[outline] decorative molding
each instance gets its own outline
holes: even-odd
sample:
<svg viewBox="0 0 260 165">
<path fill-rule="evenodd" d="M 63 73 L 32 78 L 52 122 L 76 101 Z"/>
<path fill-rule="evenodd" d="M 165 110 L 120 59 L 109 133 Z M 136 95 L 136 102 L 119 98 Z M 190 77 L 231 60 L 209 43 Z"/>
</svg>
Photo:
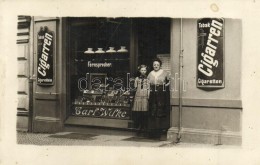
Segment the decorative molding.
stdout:
<svg viewBox="0 0 260 165">
<path fill-rule="evenodd" d="M 20 109 L 24 111 L 24 110 L 28 111 L 29 107 L 29 100 L 28 95 L 18 95 L 18 100 L 17 109 L 19 110 Z"/>
<path fill-rule="evenodd" d="M 20 76 L 28 76 L 28 69 L 29 65 L 28 67 L 28 61 L 26 60 L 20 61 L 19 59 L 18 64 L 18 70 L 17 75 Z"/>
<path fill-rule="evenodd" d="M 198 129 L 191 128 L 182 128 L 180 132 L 182 137 L 181 140 L 182 142 L 199 143 L 203 143 L 220 144 L 239 145 L 243 144 L 242 143 L 242 133 L 240 132 L 236 132 L 221 130 Z M 167 135 L 167 139 L 170 140 L 177 141 L 178 132 L 179 132 L 178 128 L 176 127 L 172 127 L 168 130 Z"/>
<path fill-rule="evenodd" d="M 24 57 L 17 57 L 18 62 L 19 61 L 23 61 L 28 60 Z"/>
<path fill-rule="evenodd" d="M 242 135 L 242 133 L 241 132 L 237 132 L 221 130 L 215 130 L 203 129 L 187 128 L 182 128 L 181 131 L 181 133 L 197 134 L 206 135 L 220 135 L 220 134 L 225 136 L 236 137 L 241 137 Z M 176 127 L 171 127 L 168 131 L 175 133 L 178 133 L 178 128 Z"/>
<path fill-rule="evenodd" d="M 37 92 L 34 94 L 35 98 L 35 99 L 40 100 L 58 100 L 59 98 L 59 93 L 41 93 Z"/>
<path fill-rule="evenodd" d="M 25 109 L 17 108 L 18 112 L 17 110 L 17 116 L 29 116 L 29 111 Z"/>
<path fill-rule="evenodd" d="M 29 43 L 29 34 L 31 22 L 31 17 L 29 16 L 23 16 L 19 15 L 18 18 L 17 27 L 18 31 L 17 36 L 17 42 L 15 43 L 20 44 Z"/>
<path fill-rule="evenodd" d="M 34 17 L 34 22 L 39 22 L 52 21 L 57 21 L 60 19 L 57 17 Z"/>
<path fill-rule="evenodd" d="M 35 120 L 39 121 L 43 121 L 54 122 L 58 122 L 62 121 L 58 118 L 50 117 L 41 116 L 37 116 L 36 115 Z"/>
<path fill-rule="evenodd" d="M 28 94 L 24 91 L 18 91 L 17 94 L 22 95 L 26 95 Z"/>
<path fill-rule="evenodd" d="M 17 75 L 17 78 L 29 78 L 25 75 Z"/>
<path fill-rule="evenodd" d="M 242 101 L 240 100 L 231 100 L 213 99 L 205 99 L 187 98 L 183 98 L 182 101 L 182 105 L 186 107 L 206 107 L 227 108 L 242 109 Z M 179 104 L 179 98 L 171 98 L 171 104 L 174 106 L 178 106 Z"/>
<path fill-rule="evenodd" d="M 76 117 L 70 116 L 65 122 L 65 124 L 70 125 L 79 125 L 96 126 L 106 127 L 121 128 L 128 128 L 129 125 L 127 124 L 131 121 L 129 120 L 111 119 L 98 118 L 84 117 Z"/>
</svg>

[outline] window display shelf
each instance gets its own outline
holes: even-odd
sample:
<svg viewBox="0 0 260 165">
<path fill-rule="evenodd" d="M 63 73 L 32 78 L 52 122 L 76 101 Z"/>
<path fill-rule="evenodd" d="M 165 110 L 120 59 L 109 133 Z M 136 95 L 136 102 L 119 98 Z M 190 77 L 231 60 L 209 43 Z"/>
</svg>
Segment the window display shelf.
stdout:
<svg viewBox="0 0 260 165">
<path fill-rule="evenodd" d="M 112 62 L 116 61 L 115 62 L 125 61 L 129 61 L 131 59 L 127 58 L 116 58 L 114 59 L 88 59 L 90 60 L 84 59 L 74 59 L 74 62 L 90 62 L 88 61 L 97 62 L 108 61 Z"/>
<path fill-rule="evenodd" d="M 83 53 L 86 51 L 78 50 L 74 52 L 77 54 L 81 54 L 86 56 L 91 55 L 106 55 L 121 54 L 127 54 L 130 52 L 126 51 L 128 52 L 111 52 L 97 53 Z"/>
<path fill-rule="evenodd" d="M 97 106 L 112 107 L 130 107 L 130 104 L 120 103 L 108 103 L 92 102 L 74 102 L 71 104 L 78 106 Z"/>
<path fill-rule="evenodd" d="M 127 58 L 129 57 L 129 53 L 107 53 L 97 54 L 99 53 L 95 54 L 91 54 L 77 53 L 76 57 L 85 58 L 89 59 L 90 58 L 99 58 L 103 59 L 102 58 L 106 59 L 117 58 Z"/>
</svg>

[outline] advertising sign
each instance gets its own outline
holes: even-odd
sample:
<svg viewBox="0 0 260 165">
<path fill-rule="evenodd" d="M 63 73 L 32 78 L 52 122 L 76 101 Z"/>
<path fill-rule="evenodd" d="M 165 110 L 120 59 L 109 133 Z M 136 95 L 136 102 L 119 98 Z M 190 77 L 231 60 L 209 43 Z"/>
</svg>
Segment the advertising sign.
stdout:
<svg viewBox="0 0 260 165">
<path fill-rule="evenodd" d="M 197 25 L 197 88 L 212 89 L 224 88 L 224 32 L 224 19 L 220 18 L 204 18 L 198 20 Z"/>
<path fill-rule="evenodd" d="M 40 27 L 40 30 L 37 35 L 37 84 L 40 85 L 54 85 L 54 79 L 53 81 L 54 73 L 53 67 L 54 51 L 54 32 L 50 31 L 46 26 L 44 27 Z"/>
<path fill-rule="evenodd" d="M 130 117 L 130 112 L 128 107 L 117 107 L 99 106 L 83 106 L 75 105 L 73 109 L 72 115 L 77 116 L 93 117 L 104 118 L 121 119 L 129 119 Z"/>
</svg>

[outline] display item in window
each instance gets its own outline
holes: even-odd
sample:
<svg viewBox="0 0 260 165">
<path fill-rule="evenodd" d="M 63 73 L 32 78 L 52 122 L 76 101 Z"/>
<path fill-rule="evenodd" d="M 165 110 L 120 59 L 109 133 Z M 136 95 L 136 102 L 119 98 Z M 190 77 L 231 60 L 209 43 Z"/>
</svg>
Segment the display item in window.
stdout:
<svg viewBox="0 0 260 165">
<path fill-rule="evenodd" d="M 109 47 L 109 49 L 105 52 L 110 53 L 115 53 L 117 51 L 113 49 L 115 48 L 113 47 Z"/>
<path fill-rule="evenodd" d="M 106 52 L 102 49 L 104 48 L 98 48 L 98 50 L 94 52 L 97 53 L 104 53 Z"/>
<path fill-rule="evenodd" d="M 88 54 L 94 54 L 93 48 L 89 48 L 83 53 Z"/>
<path fill-rule="evenodd" d="M 121 46 L 119 50 L 116 52 L 128 52 L 128 51 L 125 46 Z"/>
</svg>

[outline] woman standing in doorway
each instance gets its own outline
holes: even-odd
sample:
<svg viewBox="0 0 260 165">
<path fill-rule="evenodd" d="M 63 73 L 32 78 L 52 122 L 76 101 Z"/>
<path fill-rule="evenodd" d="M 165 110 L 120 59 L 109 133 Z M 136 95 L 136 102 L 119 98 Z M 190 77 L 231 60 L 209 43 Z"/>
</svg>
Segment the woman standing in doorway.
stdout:
<svg viewBox="0 0 260 165">
<path fill-rule="evenodd" d="M 153 71 L 150 72 L 147 78 L 148 78 L 150 85 L 149 106 L 148 129 L 149 135 L 152 137 L 159 137 L 164 133 L 166 133 L 170 126 L 169 122 L 170 108 L 170 92 L 169 88 L 170 80 L 169 73 L 161 69 L 161 67 L 162 63 L 160 59 L 157 58 L 152 61 L 153 63 Z"/>
</svg>

